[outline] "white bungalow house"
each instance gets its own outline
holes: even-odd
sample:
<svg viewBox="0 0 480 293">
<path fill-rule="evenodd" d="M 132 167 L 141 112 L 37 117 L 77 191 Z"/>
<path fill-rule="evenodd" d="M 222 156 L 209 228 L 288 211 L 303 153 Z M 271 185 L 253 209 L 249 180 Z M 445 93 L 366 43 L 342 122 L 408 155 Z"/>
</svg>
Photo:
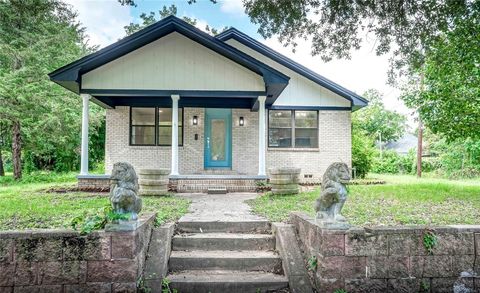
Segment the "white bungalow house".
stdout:
<svg viewBox="0 0 480 293">
<path fill-rule="evenodd" d="M 234 28 L 213 37 L 175 17 L 170 16 L 97 52 L 80 59 L 49 74 L 51 80 L 81 96 L 83 100 L 81 167 L 79 179 L 90 183 L 109 176 L 93 176 L 88 173 L 88 125 L 89 103 L 93 102 L 106 109 L 106 141 L 105 174 L 110 174 L 114 162 L 127 161 L 137 168 L 169 168 L 171 180 L 209 180 L 217 183 L 223 180 L 253 180 L 265 179 L 271 167 L 292 166 L 302 168 L 301 178 L 319 178 L 330 163 L 341 160 L 351 166 L 351 112 L 367 105 L 365 99 L 282 55 Z"/>
</svg>

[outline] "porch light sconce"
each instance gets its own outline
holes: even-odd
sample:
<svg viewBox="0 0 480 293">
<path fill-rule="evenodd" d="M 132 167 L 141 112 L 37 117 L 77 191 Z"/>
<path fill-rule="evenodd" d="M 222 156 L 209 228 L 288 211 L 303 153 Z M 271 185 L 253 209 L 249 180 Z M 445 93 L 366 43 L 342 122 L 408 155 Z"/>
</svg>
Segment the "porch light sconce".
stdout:
<svg viewBox="0 0 480 293">
<path fill-rule="evenodd" d="M 197 125 L 198 123 L 198 116 L 193 116 L 193 125 Z"/>
<path fill-rule="evenodd" d="M 239 118 L 239 126 L 244 126 L 244 117 L 242 116 L 240 117 Z"/>
</svg>

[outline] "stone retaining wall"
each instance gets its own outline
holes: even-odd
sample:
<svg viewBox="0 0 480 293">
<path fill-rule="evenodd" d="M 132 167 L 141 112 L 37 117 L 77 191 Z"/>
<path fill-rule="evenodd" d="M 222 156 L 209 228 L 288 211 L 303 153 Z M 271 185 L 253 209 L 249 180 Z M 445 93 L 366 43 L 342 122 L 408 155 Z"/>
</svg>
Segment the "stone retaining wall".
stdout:
<svg viewBox="0 0 480 293">
<path fill-rule="evenodd" d="M 305 259 L 317 258 L 317 270 L 312 273 L 315 285 L 319 292 L 333 292 L 337 289 L 343 289 L 350 293 L 355 292 L 480 292 L 480 226 L 456 226 L 434 227 L 434 233 L 438 238 L 438 243 L 431 254 L 426 250 L 423 244 L 423 238 L 426 227 L 395 227 L 367 229 L 359 228 L 353 228 L 346 231 L 336 231 L 323 229 L 316 224 L 314 219 L 302 213 L 291 213 L 291 221 L 295 228 L 300 245 L 303 250 Z"/>
<path fill-rule="evenodd" d="M 153 214 L 141 219 L 141 223 L 135 232 L 94 232 L 87 236 L 81 236 L 77 232 L 65 230 L 56 230 L 0 232 L 0 292 L 136 292 L 137 282 L 142 276 L 148 246 L 155 216 Z"/>
</svg>

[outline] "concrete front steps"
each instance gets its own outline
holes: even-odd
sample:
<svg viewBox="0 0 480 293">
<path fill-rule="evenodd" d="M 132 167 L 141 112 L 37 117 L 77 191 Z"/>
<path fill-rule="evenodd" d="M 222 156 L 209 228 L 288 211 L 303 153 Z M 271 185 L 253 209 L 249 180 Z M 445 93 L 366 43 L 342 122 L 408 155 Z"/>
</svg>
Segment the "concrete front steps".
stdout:
<svg viewBox="0 0 480 293">
<path fill-rule="evenodd" d="M 238 192 L 256 192 L 257 188 L 257 182 L 266 180 L 266 176 L 229 174 L 217 174 L 213 174 L 191 175 L 181 175 L 170 177 L 170 188 L 175 191 L 181 193 L 210 193 L 209 191 L 216 189 L 224 191 L 221 193 Z"/>
<path fill-rule="evenodd" d="M 170 287 L 181 292 L 227 292 L 231 293 L 238 292 L 273 292 L 288 288 L 288 279 L 283 273 L 281 256 L 275 251 L 275 239 L 271 232 L 270 222 L 264 221 L 224 222 L 185 222 L 179 221 L 177 228 L 177 233 L 172 240 L 172 250 L 169 262 L 169 273 L 167 277 L 170 281 Z"/>
</svg>

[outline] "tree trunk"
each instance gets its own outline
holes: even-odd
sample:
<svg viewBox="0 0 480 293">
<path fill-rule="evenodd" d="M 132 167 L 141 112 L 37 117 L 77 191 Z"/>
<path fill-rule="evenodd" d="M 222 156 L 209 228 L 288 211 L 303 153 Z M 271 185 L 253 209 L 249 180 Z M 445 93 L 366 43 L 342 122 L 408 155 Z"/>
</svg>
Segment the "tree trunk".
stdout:
<svg viewBox="0 0 480 293">
<path fill-rule="evenodd" d="M 13 121 L 12 134 L 13 134 L 12 139 L 12 154 L 13 172 L 13 176 L 15 180 L 21 179 L 22 177 L 21 155 L 21 140 L 20 123 L 19 121 L 15 121 L 14 123 Z"/>
<path fill-rule="evenodd" d="M 5 176 L 5 173 L 4 168 L 2 155 L 1 151 L 1 147 L 0 149 L 0 176 Z"/>
<path fill-rule="evenodd" d="M 419 179 L 422 175 L 422 159 L 423 139 L 423 126 L 421 118 L 419 118 L 418 134 L 417 149 L 417 177 L 419 177 Z"/>
</svg>

